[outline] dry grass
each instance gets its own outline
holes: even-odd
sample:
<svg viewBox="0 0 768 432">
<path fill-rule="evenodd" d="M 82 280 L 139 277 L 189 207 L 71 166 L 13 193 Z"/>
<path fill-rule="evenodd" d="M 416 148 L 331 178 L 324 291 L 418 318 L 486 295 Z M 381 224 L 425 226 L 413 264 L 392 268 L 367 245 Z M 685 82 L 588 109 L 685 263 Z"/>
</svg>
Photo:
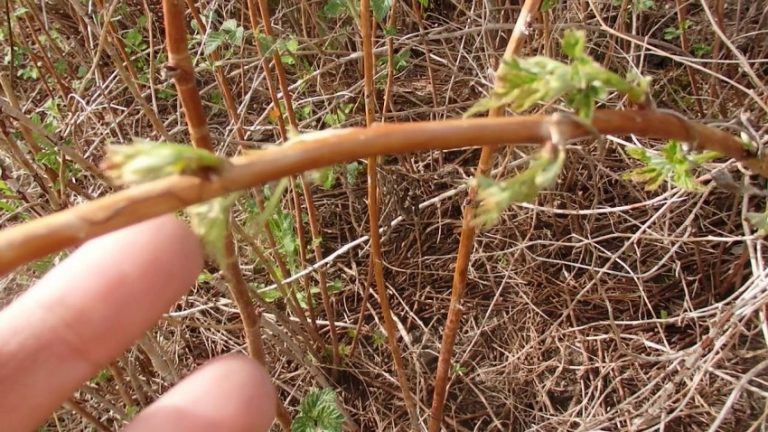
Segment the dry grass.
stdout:
<svg viewBox="0 0 768 432">
<path fill-rule="evenodd" d="M 499 225 L 478 235 L 471 264 L 462 325 L 455 347 L 455 373 L 450 383 L 444 426 L 450 430 L 698 430 L 764 431 L 768 412 L 768 291 L 764 245 L 742 221 L 744 211 L 762 211 L 765 205 L 759 196 L 736 196 L 709 183 L 705 193 L 691 194 L 669 187 L 651 193 L 619 177 L 636 164 L 620 150 L 634 141 L 631 137 L 612 137 L 576 148 L 556 188 L 541 195 L 535 205 L 518 205 L 507 211 Z M 563 3 L 532 29 L 526 54 L 557 54 L 557 37 L 566 26 L 587 28 L 592 54 L 614 70 L 636 70 L 651 76 L 657 104 L 737 133 L 744 130 L 764 144 L 767 133 L 768 10 L 763 2 L 717 1 L 708 7 L 715 22 L 721 19 L 727 42 L 720 40 L 699 1 L 688 6 L 688 38 L 713 50 L 699 59 L 682 51 L 678 39 L 664 41 L 664 29 L 678 24 L 675 8 L 667 4 L 643 13 L 593 0 Z M 272 314 L 290 315 L 280 300 L 264 315 L 265 343 L 275 382 L 287 407 L 294 408 L 312 385 L 335 387 L 348 412 L 363 430 L 403 430 L 409 422 L 386 343 L 369 267 L 366 208 L 364 174 L 353 184 L 341 178 L 332 190 L 315 189 L 324 257 L 344 249 L 327 264 L 328 278 L 343 287 L 334 297 L 342 346 L 352 350 L 334 383 L 327 368 L 308 358 L 304 332 L 282 322 Z M 448 303 L 465 187 L 478 161 L 474 150 L 384 158 L 380 163 L 384 269 L 411 383 L 425 426 L 432 394 L 432 384 Z M 411 56 L 394 81 L 392 110 L 383 117 L 388 122 L 457 118 L 491 87 L 494 70 L 516 17 L 517 6 L 485 7 L 516 2 L 439 2 L 431 2 L 421 35 L 410 4 L 399 7 L 395 52 L 409 48 Z M 106 38 L 98 55 L 100 29 L 93 11 L 83 17 L 67 3 L 56 3 L 38 16 L 61 34 L 60 57 L 54 49 L 41 50 L 27 33 L 15 31 L 16 43 L 29 46 L 30 55 L 64 59 L 72 74 L 99 58 L 90 82 L 78 95 L 74 75 L 60 70 L 63 80 L 15 78 L 13 88 L 25 114 L 53 118 L 43 106 L 52 97 L 60 101 L 62 113 L 50 133 L 96 164 L 107 142 L 160 137 L 111 61 L 117 40 Z M 130 415 L 127 405 L 145 406 L 191 369 L 217 355 L 245 349 L 239 315 L 227 297 L 223 278 L 211 267 L 212 278 L 200 283 L 142 342 L 125 353 L 105 375 L 85 385 L 72 399 L 107 428 L 118 428 Z M 352 103 L 343 126 L 364 124 L 362 69 L 359 41 L 351 19 L 327 19 L 328 33 L 323 37 L 309 22 L 303 30 L 299 2 L 283 2 L 272 14 L 277 33 L 298 36 L 297 65 L 289 68 L 297 110 L 310 105 L 313 111 L 301 120 L 303 130 L 323 129 L 323 116 Z M 223 62 L 245 133 L 245 140 L 235 139 L 235 127 L 219 99 L 213 73 L 198 60 L 199 82 L 217 150 L 229 155 L 277 141 L 277 128 L 269 119 L 271 104 L 255 49 L 248 39 Z M 185 126 L 174 99 L 161 96 L 172 87 L 159 75 L 162 48 L 161 13 L 149 4 L 151 33 L 136 24 L 146 5 L 130 1 L 115 7 L 115 26 L 124 41 L 130 29 L 139 29 L 147 46 L 129 55 L 147 62 L 148 80 L 132 81 L 174 140 L 185 141 Z M 0 218 L 6 226 L 56 209 L 34 178 L 2 147 L 3 180 L 32 203 Z M 6 303 L 41 275 L 30 265 L 0 282 L 0 300 Z M 63 407 L 46 425 L 49 430 L 82 430 L 96 427 L 81 415 Z M 200 11 L 215 10 L 218 18 L 236 18 L 247 28 L 243 2 L 199 2 Z M 272 281 L 243 242 L 242 263 L 248 282 L 269 285 Z M 518 148 L 499 153 L 495 164 L 497 176 L 514 173 L 528 153 Z M 86 171 L 75 182 L 91 196 L 105 195 L 111 189 Z M 713 163 L 749 183 L 734 163 Z M 65 203 L 72 206 L 87 199 L 67 188 Z M 321 336 L 329 337 L 321 308 L 316 308 Z M 374 47 L 379 58 L 387 51 L 380 31 Z M 432 80 L 428 78 L 424 43 L 429 45 Z M 0 118 L 1 127 L 15 134 L 17 125 Z M 605 107 L 622 107 L 618 98 L 607 98 Z M 248 218 L 246 203 L 240 203 L 239 218 Z M 620 14 L 628 19 L 620 29 L 615 23 Z M 692 88 L 687 66 L 691 68 L 697 85 Z M 32 29 L 42 27 L 27 14 Z M 9 135 L 28 149 L 21 136 Z M 319 357 L 329 366 L 330 354 Z"/>
</svg>

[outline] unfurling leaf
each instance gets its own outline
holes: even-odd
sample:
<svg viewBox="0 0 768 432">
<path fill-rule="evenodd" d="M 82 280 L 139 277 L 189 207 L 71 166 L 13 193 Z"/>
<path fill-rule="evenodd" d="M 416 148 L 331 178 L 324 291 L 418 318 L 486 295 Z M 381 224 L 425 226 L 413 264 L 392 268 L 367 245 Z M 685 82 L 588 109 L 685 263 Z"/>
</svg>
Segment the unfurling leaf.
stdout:
<svg viewBox="0 0 768 432">
<path fill-rule="evenodd" d="M 473 222 L 476 226 L 489 227 L 496 223 L 502 212 L 514 202 L 532 202 L 542 189 L 552 186 L 562 170 L 566 156 L 566 152 L 564 148 L 555 147 L 554 149 L 543 149 L 536 158 L 532 161 L 527 169 L 513 177 L 498 183 L 490 179 L 482 177 L 477 179 L 479 205 Z"/>
<path fill-rule="evenodd" d="M 143 140 L 134 140 L 134 145 L 116 146 L 109 146 L 107 150 L 107 157 L 102 165 L 107 175 L 121 185 L 129 185 L 138 184 L 177 174 L 202 174 L 207 171 L 212 171 L 216 172 L 223 168 L 225 161 L 209 151 L 181 144 L 152 142 Z"/>
<path fill-rule="evenodd" d="M 230 209 L 237 197 L 237 194 L 231 194 L 187 207 L 186 211 L 190 218 L 190 224 L 192 229 L 198 236 L 201 240 L 206 250 L 217 262 L 223 268 L 226 264 L 225 238 L 229 230 L 230 214 Z"/>
</svg>

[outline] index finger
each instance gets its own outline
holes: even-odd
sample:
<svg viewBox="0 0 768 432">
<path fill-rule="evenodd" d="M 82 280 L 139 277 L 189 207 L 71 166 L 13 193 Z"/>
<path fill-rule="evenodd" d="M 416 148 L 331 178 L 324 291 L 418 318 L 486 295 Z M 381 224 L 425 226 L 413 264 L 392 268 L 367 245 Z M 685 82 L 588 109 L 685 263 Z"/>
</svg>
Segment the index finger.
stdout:
<svg viewBox="0 0 768 432">
<path fill-rule="evenodd" d="M 0 430 L 30 430 L 39 424 L 84 382 L 129 346 L 154 324 L 162 314 L 190 289 L 202 265 L 202 254 L 198 240 L 183 223 L 170 216 L 164 216 L 104 236 L 88 242 L 50 272 L 36 285 L 0 313 L 0 412 Z"/>
</svg>

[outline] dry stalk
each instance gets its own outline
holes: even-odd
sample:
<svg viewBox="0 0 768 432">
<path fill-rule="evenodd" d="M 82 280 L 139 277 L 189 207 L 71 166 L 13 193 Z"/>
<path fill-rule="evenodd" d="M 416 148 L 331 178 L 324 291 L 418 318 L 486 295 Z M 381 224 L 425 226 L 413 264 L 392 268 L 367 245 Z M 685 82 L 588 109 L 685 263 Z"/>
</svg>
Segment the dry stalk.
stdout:
<svg viewBox="0 0 768 432">
<path fill-rule="evenodd" d="M 473 249 L 476 231 L 473 222 L 478 189 L 474 185 L 468 189 L 468 195 L 462 219 L 462 226 L 451 291 L 451 298 L 441 345 L 435 379 L 429 426 L 429 432 L 439 432 L 441 427 L 454 346 L 460 325 L 462 310 L 461 302 L 464 296 L 467 280 L 467 273 Z M 505 65 L 504 61 L 509 61 L 520 52 L 528 26 L 528 20 L 540 9 L 541 0 L 526 0 L 522 7 L 512 34 L 506 48 L 503 58 L 498 67 L 495 86 L 499 87 L 502 83 L 498 80 Z M 486 176 L 490 170 L 495 149 L 494 145 L 482 147 L 479 163 L 475 174 L 476 178 Z M 502 116 L 504 107 L 497 107 L 489 111 L 489 118 Z"/>
<path fill-rule="evenodd" d="M 389 302 L 383 271 L 381 244 L 379 229 L 379 207 L 377 165 L 377 157 L 368 157 L 367 171 L 368 183 L 368 207 L 371 244 L 371 262 L 389 346 L 393 358 L 395 371 L 410 420 L 412 430 L 419 430 L 419 423 L 415 401 L 410 388 L 400 349 L 397 342 L 397 331 Z M 362 40 L 364 75 L 365 114 L 366 124 L 369 129 L 375 122 L 375 103 L 373 42 L 371 13 L 369 0 L 362 0 L 360 8 L 360 28 Z"/>
</svg>

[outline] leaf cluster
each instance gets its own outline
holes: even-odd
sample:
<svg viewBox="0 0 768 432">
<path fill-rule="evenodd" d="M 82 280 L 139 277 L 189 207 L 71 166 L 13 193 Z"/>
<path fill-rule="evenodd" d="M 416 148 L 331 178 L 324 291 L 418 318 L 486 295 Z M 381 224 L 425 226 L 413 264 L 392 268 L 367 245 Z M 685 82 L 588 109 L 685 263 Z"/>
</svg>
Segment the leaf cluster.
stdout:
<svg viewBox="0 0 768 432">
<path fill-rule="evenodd" d="M 687 154 L 681 142 L 671 139 L 661 150 L 659 154 L 653 154 L 642 148 L 638 147 L 627 148 L 628 155 L 642 162 L 644 166 L 630 171 L 622 175 L 624 179 L 645 183 L 645 190 L 656 190 L 665 180 L 684 190 L 696 192 L 703 190 L 703 186 L 696 181 L 693 171 L 695 167 L 713 160 L 720 156 L 715 151 L 707 151 L 696 154 Z"/>
<path fill-rule="evenodd" d="M 586 37 L 583 31 L 567 31 L 564 36 L 562 50 L 572 62 L 568 64 L 543 56 L 536 56 L 528 58 L 515 58 L 504 63 L 498 74 L 499 84 L 490 97 L 484 99 L 475 104 L 464 116 L 467 117 L 497 107 L 509 105 L 515 112 L 520 112 L 540 102 L 550 103 L 561 97 L 582 118 L 588 121 L 592 118 L 596 101 L 607 96 L 609 91 L 614 90 L 626 95 L 631 102 L 639 104 L 645 102 L 648 89 L 648 79 L 631 75 L 624 78 L 604 68 L 586 54 Z"/>
<path fill-rule="evenodd" d="M 342 432 L 345 418 L 336 405 L 336 395 L 332 389 L 313 389 L 309 393 L 302 401 L 299 408 L 299 413 L 293 420 L 291 428 L 291 432 Z"/>
</svg>

